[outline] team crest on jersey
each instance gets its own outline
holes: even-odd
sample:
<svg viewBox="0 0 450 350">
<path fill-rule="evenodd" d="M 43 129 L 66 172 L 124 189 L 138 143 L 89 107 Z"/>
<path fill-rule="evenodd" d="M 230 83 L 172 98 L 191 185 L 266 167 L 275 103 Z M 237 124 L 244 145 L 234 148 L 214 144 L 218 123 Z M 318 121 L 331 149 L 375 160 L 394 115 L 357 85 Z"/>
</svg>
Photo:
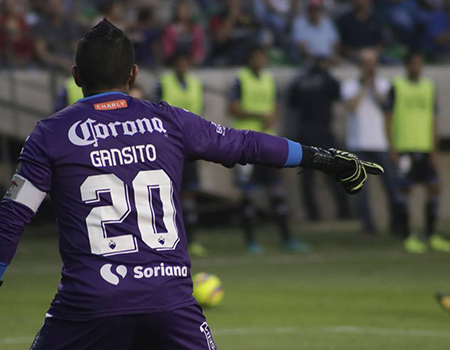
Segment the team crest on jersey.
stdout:
<svg viewBox="0 0 450 350">
<path fill-rule="evenodd" d="M 100 123 L 90 118 L 84 121 L 78 121 L 71 126 L 68 132 L 68 137 L 71 143 L 77 146 L 86 146 L 93 145 L 94 147 L 98 147 L 99 141 L 107 139 L 111 137 L 116 138 L 120 136 L 126 136 L 131 137 L 138 133 L 141 134 L 157 132 L 157 133 L 166 134 L 167 132 L 161 119 L 154 117 L 150 119 L 145 118 L 122 122 L 111 122 L 107 124 Z"/>
<path fill-rule="evenodd" d="M 25 184 L 25 180 L 19 177 L 15 176 L 12 180 L 10 185 L 5 195 L 5 198 L 9 198 L 13 199 L 17 198 L 18 194 L 20 190 L 23 186 Z"/>
<path fill-rule="evenodd" d="M 211 333 L 209 326 L 205 321 L 200 327 L 200 331 L 204 334 L 208 345 L 208 350 L 216 350 L 217 348 L 217 347 Z"/>
</svg>

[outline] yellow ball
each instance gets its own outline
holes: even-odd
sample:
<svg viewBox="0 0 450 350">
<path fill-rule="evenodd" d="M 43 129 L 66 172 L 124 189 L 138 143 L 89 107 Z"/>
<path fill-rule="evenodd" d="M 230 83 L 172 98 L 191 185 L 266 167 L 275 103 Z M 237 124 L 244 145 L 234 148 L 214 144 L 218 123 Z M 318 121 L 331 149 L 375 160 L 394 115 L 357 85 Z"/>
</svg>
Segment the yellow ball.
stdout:
<svg viewBox="0 0 450 350">
<path fill-rule="evenodd" d="M 224 294 L 222 284 L 220 280 L 217 276 L 205 273 L 199 273 L 193 276 L 194 291 L 193 294 L 199 304 L 203 307 L 208 308 L 217 306 L 222 301 Z"/>
</svg>

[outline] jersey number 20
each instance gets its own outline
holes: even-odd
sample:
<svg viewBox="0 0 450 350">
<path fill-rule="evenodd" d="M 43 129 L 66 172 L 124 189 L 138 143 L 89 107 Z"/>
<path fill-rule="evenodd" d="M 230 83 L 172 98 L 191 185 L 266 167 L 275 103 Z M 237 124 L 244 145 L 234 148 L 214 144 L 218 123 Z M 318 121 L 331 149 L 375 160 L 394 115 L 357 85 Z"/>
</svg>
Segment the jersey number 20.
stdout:
<svg viewBox="0 0 450 350">
<path fill-rule="evenodd" d="M 81 198 L 87 205 L 99 202 L 101 193 L 110 193 L 112 205 L 94 207 L 87 217 L 86 221 L 91 250 L 92 254 L 105 255 L 112 255 L 138 252 L 136 237 L 130 234 L 107 238 L 106 225 L 122 223 L 131 212 L 130 200 L 127 185 L 114 174 L 89 176 L 81 186 Z M 151 248 L 157 250 L 173 250 L 179 241 L 178 232 L 175 221 L 175 211 L 173 201 L 173 187 L 169 176 L 162 170 L 139 171 L 132 184 L 135 195 L 135 203 L 138 219 L 138 225 L 142 241 Z M 162 206 L 163 222 L 167 232 L 162 233 L 157 232 L 156 219 L 152 197 L 158 188 Z"/>
</svg>

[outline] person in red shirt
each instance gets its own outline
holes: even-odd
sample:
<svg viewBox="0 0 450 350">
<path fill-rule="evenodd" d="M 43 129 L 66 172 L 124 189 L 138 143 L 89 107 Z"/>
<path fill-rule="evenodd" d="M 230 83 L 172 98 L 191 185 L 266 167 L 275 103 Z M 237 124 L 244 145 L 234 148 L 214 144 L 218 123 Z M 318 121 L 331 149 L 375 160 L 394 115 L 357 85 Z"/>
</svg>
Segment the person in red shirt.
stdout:
<svg viewBox="0 0 450 350">
<path fill-rule="evenodd" d="M 4 0 L 0 5 L 0 61 L 7 65 L 12 65 L 22 67 L 28 65 L 33 58 L 34 54 L 33 40 L 32 42 L 30 31 L 23 14 L 23 8 L 20 7 L 18 3 L 13 0 Z"/>
<path fill-rule="evenodd" d="M 173 21 L 169 23 L 164 32 L 163 39 L 163 48 L 164 56 L 166 60 L 170 59 L 176 52 L 184 52 L 189 53 L 193 63 L 196 65 L 200 65 L 203 61 L 204 57 L 204 34 L 202 28 L 197 24 L 193 22 L 191 10 L 189 3 L 186 1 L 180 1 L 176 7 L 175 14 Z"/>
</svg>

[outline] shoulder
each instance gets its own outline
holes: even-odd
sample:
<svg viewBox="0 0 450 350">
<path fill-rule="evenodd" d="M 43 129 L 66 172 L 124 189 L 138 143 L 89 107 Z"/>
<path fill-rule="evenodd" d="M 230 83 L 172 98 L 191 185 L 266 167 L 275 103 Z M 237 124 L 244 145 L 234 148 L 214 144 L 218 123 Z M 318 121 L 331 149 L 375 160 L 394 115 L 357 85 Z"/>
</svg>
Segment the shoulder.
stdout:
<svg viewBox="0 0 450 350">
<path fill-rule="evenodd" d="M 345 98 L 347 98 L 355 94 L 359 91 L 360 87 L 360 85 L 358 81 L 356 80 L 347 80 L 343 82 L 341 86 L 342 96 Z"/>
<path fill-rule="evenodd" d="M 402 83 L 405 82 L 405 78 L 402 76 L 397 76 L 392 79 L 392 85 L 393 87 L 397 86 Z"/>
<path fill-rule="evenodd" d="M 188 79 L 192 82 L 196 83 L 197 84 L 201 84 L 201 79 L 195 75 L 190 73 L 188 75 Z"/>
<path fill-rule="evenodd" d="M 335 27 L 335 25 L 333 21 L 328 16 L 324 16 L 321 20 L 321 25 L 326 28 L 330 28 L 334 29 Z"/>
<path fill-rule="evenodd" d="M 164 72 L 160 75 L 159 80 L 161 82 L 167 81 L 167 80 L 172 78 L 174 76 L 172 72 L 171 71 L 167 71 L 165 72 Z"/>
<path fill-rule="evenodd" d="M 422 80 L 424 82 L 427 84 L 429 84 L 434 85 L 434 81 L 430 78 L 426 77 L 423 77 Z"/>
<path fill-rule="evenodd" d="M 349 10 L 350 11 L 345 12 L 338 18 L 337 23 L 340 25 L 345 25 L 348 23 L 353 21 L 354 20 L 354 16 L 353 11 Z"/>
<path fill-rule="evenodd" d="M 437 89 L 435 82 L 431 79 L 427 77 L 423 77 L 422 80 L 423 82 L 428 88 L 433 90 L 434 92 L 438 90 Z"/>
<path fill-rule="evenodd" d="M 249 73 L 249 69 L 244 67 L 243 68 L 239 68 L 238 72 L 237 70 L 237 74 L 236 76 L 237 78 L 241 78 L 242 76 L 250 74 Z"/>
<path fill-rule="evenodd" d="M 301 15 L 297 17 L 294 23 L 294 26 L 298 27 L 302 27 L 306 25 L 307 23 L 307 19 L 305 15 Z"/>
<path fill-rule="evenodd" d="M 143 108 L 151 110 L 152 112 L 163 113 L 168 113 L 171 111 L 171 107 L 168 103 L 164 101 L 156 102 L 134 98 L 133 99 L 132 97 L 131 102 L 132 103 Z"/>
<path fill-rule="evenodd" d="M 388 91 L 391 86 L 391 82 L 388 79 L 384 78 L 376 78 L 375 81 L 375 87 L 379 92 L 384 93 Z"/>
<path fill-rule="evenodd" d="M 436 22 L 437 21 L 441 22 L 439 21 L 445 20 L 447 16 L 445 14 L 442 10 L 436 10 L 431 14 L 427 23 L 429 25 L 433 26 Z"/>
<path fill-rule="evenodd" d="M 298 73 L 293 79 L 291 84 L 292 86 L 293 87 L 297 89 L 302 89 L 305 85 L 304 83 L 309 80 L 309 76 L 310 77 L 307 72 L 300 72 L 302 73 Z"/>
<path fill-rule="evenodd" d="M 79 116 L 85 114 L 76 104 L 74 104 L 63 109 L 44 119 L 40 119 L 32 133 L 32 135 L 37 135 L 44 140 L 52 140 L 56 138 L 59 138 L 61 134 L 65 134 L 70 127 L 82 118 Z"/>
<path fill-rule="evenodd" d="M 79 116 L 81 111 L 85 111 L 86 107 L 81 104 L 82 103 L 76 103 L 66 107 L 58 111 L 46 118 L 39 121 L 39 124 L 45 128 L 52 129 L 56 128 L 59 126 L 64 124 L 67 120 L 75 119 Z"/>
<path fill-rule="evenodd" d="M 275 79 L 273 73 L 270 71 L 266 70 L 265 69 L 262 73 L 264 77 L 274 80 Z"/>
</svg>

